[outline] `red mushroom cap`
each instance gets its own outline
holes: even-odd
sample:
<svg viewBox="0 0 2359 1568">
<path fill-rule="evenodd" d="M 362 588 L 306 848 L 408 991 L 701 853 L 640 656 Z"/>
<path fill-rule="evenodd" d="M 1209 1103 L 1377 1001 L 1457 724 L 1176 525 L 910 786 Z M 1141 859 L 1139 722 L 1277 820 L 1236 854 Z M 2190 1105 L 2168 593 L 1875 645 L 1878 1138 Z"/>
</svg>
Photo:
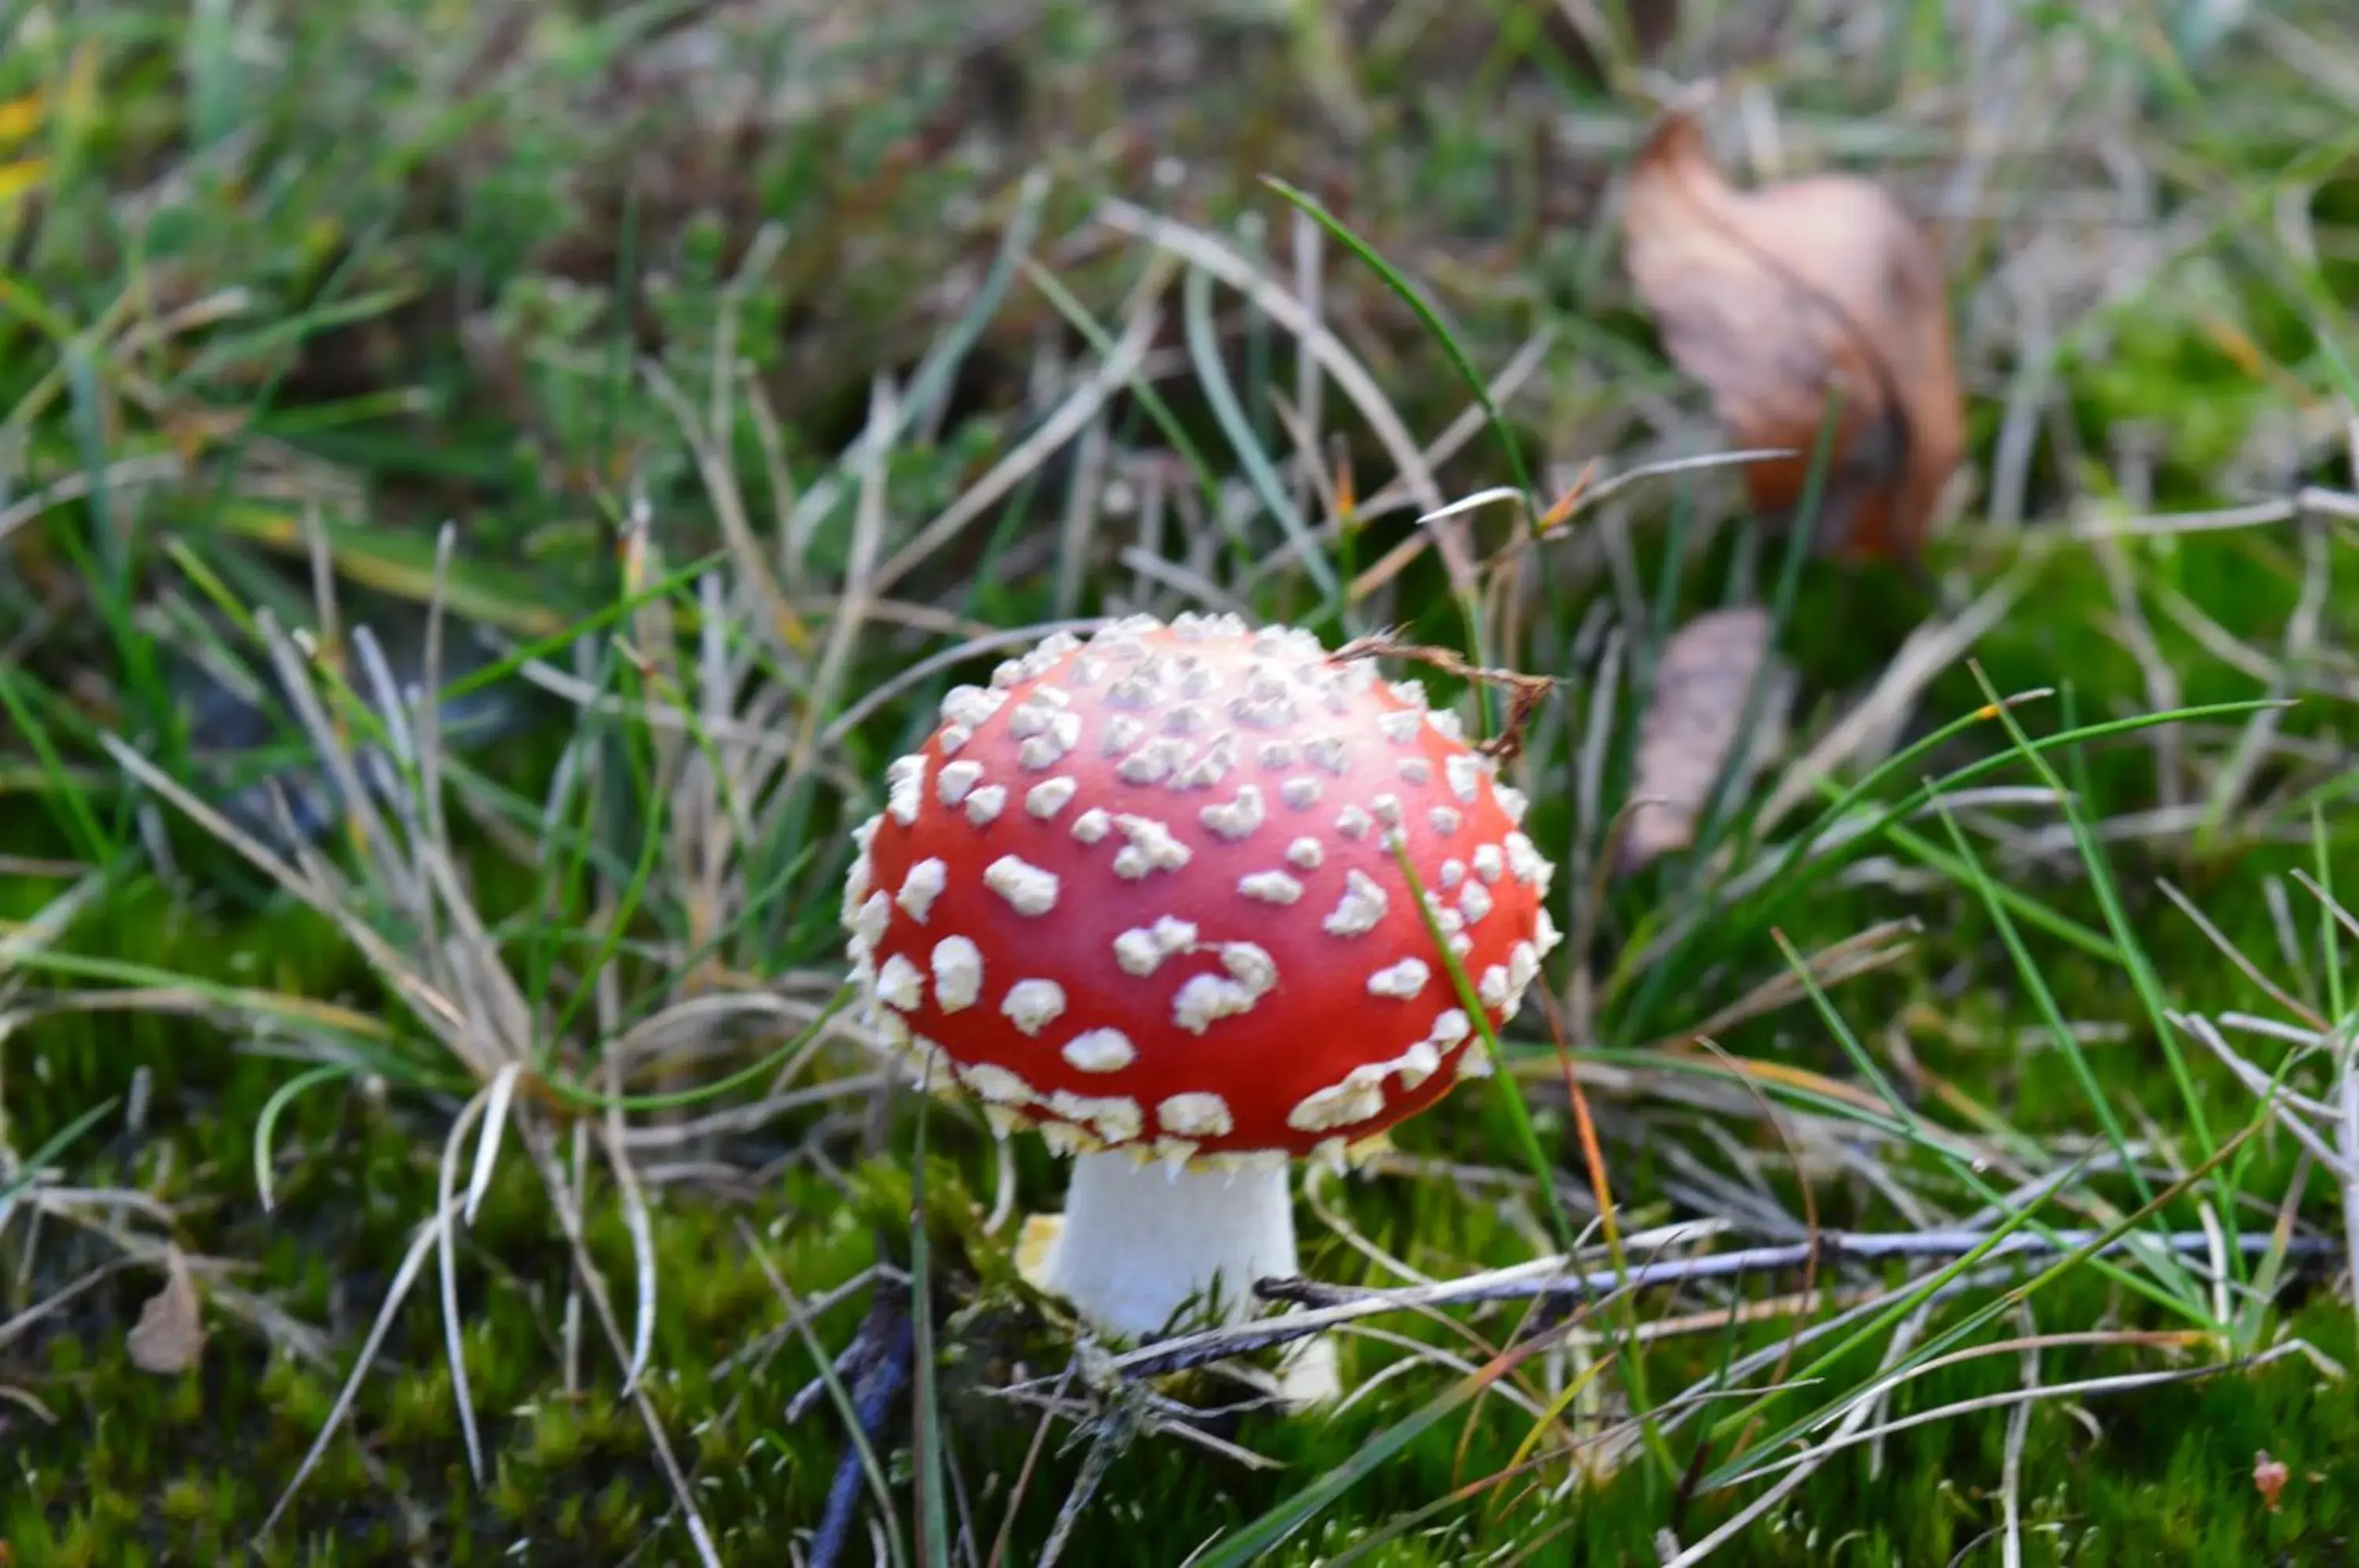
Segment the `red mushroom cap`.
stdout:
<svg viewBox="0 0 2359 1568">
<path fill-rule="evenodd" d="M 1542 904 L 1554 869 L 1518 829 L 1524 802 L 1413 681 L 1386 685 L 1370 659 L 1334 660 L 1310 633 L 1184 615 L 1169 626 L 1141 616 L 1108 626 L 1085 643 L 1061 633 L 943 701 L 941 728 L 891 769 L 888 809 L 865 825 L 843 903 L 854 966 L 884 1032 L 978 1094 L 1001 1127 L 1036 1126 L 1062 1149 L 1133 1146 L 1168 1159 L 1253 1154 L 1298 1157 L 1364 1139 L 1429 1105 L 1489 1062 L 1392 848 L 1397 841 L 1494 1023 L 1512 1016 L 1558 935 Z"/>
</svg>

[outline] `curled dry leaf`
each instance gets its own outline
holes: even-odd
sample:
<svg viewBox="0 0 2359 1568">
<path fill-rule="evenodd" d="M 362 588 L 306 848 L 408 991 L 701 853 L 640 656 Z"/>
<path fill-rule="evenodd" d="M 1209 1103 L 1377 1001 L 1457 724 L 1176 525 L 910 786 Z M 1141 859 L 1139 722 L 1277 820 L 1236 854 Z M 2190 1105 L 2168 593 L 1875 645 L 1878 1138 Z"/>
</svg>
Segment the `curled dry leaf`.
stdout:
<svg viewBox="0 0 2359 1568">
<path fill-rule="evenodd" d="M 1757 606 L 1708 611 L 1680 628 L 1665 644 L 1650 701 L 1641 717 L 1631 795 L 1634 803 L 1620 848 L 1616 866 L 1623 875 L 1633 874 L 1662 855 L 1689 846 L 1713 789 L 1735 754 L 1753 682 L 1769 658 L 1770 620 Z M 1761 700 L 1756 725 L 1737 768 L 1739 782 L 1767 757 L 1784 704 L 1783 680 L 1773 672 Z"/>
<path fill-rule="evenodd" d="M 1941 264 L 1921 231 L 1881 187 L 1852 177 L 1820 177 L 1737 191 L 1714 165 L 1694 117 L 1673 111 L 1654 128 L 1633 166 L 1625 215 L 1624 261 L 1675 363 L 1711 391 L 1717 414 L 1741 447 L 1786 448 L 1794 455 L 1747 464 L 1744 474 L 1755 506 L 1768 517 L 1789 521 L 1801 499 L 1831 394 L 1840 388 L 1842 405 L 1813 542 L 1824 554 L 1918 562 L 1944 486 L 1963 454 L 1963 419 Z"/>
<path fill-rule="evenodd" d="M 167 1279 L 161 1289 L 144 1304 L 138 1319 L 126 1338 L 132 1362 L 141 1369 L 162 1376 L 179 1376 L 196 1365 L 206 1340 L 197 1295 L 187 1259 L 177 1247 L 168 1247 L 166 1255 Z"/>
</svg>

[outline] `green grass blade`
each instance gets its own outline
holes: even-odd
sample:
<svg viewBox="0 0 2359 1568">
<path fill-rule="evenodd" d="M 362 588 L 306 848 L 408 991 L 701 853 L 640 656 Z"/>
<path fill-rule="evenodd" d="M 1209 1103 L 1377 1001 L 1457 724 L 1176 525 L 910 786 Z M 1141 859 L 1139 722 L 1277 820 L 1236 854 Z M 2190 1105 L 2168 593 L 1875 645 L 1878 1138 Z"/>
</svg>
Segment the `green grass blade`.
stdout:
<svg viewBox="0 0 2359 1568">
<path fill-rule="evenodd" d="M 1343 612 L 1343 585 L 1291 501 L 1239 401 L 1223 367 L 1211 308 L 1212 278 L 1200 269 L 1190 268 L 1183 283 L 1184 323 L 1201 388 L 1256 495 L 1278 523 L 1321 594 L 1321 603 L 1311 618 L 1322 619 Z"/>
<path fill-rule="evenodd" d="M 1192 1561 L 1192 1568 L 1243 1568 L 1285 1542 L 1353 1487 L 1375 1472 L 1425 1432 L 1478 1397 L 1549 1341 L 1544 1337 L 1529 1340 L 1505 1352 L 1475 1375 L 1461 1379 L 1410 1415 L 1378 1433 L 1344 1461 Z M 1593 1377 L 1608 1363 L 1601 1357 L 1582 1376 Z"/>
<path fill-rule="evenodd" d="M 14 1175 L 0 1182 L 0 1216 L 5 1216 L 9 1204 L 32 1183 L 41 1171 L 114 1110 L 120 1100 L 110 1098 L 75 1116 L 25 1159 Z"/>
<path fill-rule="evenodd" d="M 1422 291 L 1313 195 L 1275 176 L 1263 175 L 1262 182 L 1310 217 L 1372 271 L 1410 310 L 1445 354 L 1484 414 L 1517 490 L 1526 497 L 1527 519 L 1539 516 L 1541 500 L 1526 465 L 1521 450 L 1490 393 L 1488 384 Z"/>
</svg>

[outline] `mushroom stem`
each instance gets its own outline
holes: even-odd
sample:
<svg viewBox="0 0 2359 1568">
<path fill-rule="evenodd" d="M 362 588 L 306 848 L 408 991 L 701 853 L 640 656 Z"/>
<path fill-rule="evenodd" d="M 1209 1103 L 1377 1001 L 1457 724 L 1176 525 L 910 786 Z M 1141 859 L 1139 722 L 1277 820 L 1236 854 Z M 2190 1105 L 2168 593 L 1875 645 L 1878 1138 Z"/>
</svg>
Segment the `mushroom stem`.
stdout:
<svg viewBox="0 0 2359 1568">
<path fill-rule="evenodd" d="M 1136 1340 L 1155 1334 L 1193 1296 L 1216 1291 L 1215 1322 L 1233 1324 L 1254 1314 L 1253 1280 L 1297 1273 L 1297 1254 L 1288 1169 L 1279 1161 L 1230 1171 L 1140 1162 L 1126 1149 L 1077 1154 L 1062 1223 L 1044 1261 L 1043 1287 L 1070 1300 L 1086 1318 L 1115 1334 Z"/>
</svg>

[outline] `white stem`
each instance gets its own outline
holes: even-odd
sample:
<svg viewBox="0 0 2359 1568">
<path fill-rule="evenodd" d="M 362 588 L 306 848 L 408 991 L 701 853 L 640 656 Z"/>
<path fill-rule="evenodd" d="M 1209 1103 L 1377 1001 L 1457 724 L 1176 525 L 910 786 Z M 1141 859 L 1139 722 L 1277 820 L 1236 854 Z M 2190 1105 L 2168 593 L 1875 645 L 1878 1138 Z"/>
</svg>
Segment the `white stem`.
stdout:
<svg viewBox="0 0 2359 1568">
<path fill-rule="evenodd" d="M 1062 1224 L 1045 1260 L 1045 1288 L 1066 1298 L 1101 1329 L 1135 1340 L 1156 1334 L 1190 1298 L 1218 1290 L 1218 1321 L 1235 1323 L 1254 1314 L 1257 1304 L 1250 1290 L 1255 1279 L 1297 1273 L 1297 1256 L 1288 1170 L 1282 1163 L 1229 1172 L 1136 1162 L 1127 1150 L 1077 1154 Z"/>
</svg>

